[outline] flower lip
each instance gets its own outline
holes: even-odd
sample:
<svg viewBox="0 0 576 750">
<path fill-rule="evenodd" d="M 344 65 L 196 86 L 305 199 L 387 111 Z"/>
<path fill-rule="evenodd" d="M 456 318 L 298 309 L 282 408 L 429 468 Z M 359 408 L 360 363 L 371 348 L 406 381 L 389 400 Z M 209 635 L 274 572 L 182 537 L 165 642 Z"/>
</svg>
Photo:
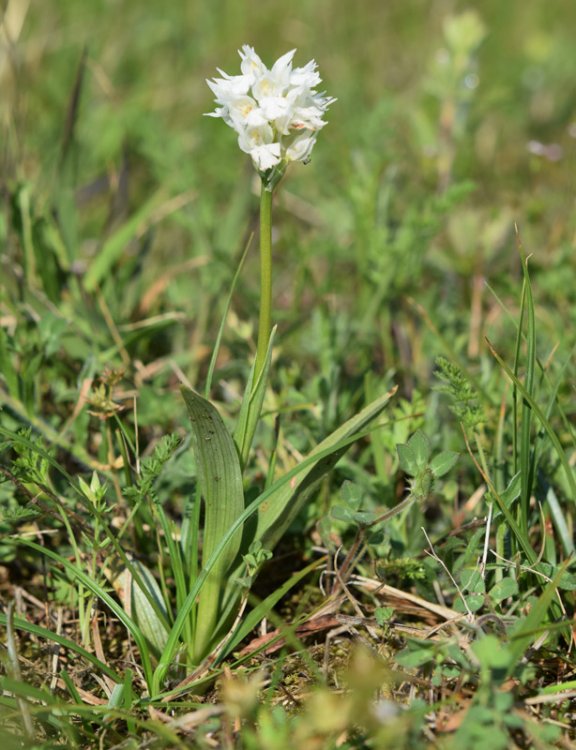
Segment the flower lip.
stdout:
<svg viewBox="0 0 576 750">
<path fill-rule="evenodd" d="M 292 63 L 296 50 L 291 50 L 280 57 L 269 70 L 251 45 L 244 44 L 239 51 L 241 62 L 241 75 L 230 75 L 217 68 L 220 77 L 206 81 L 215 97 L 216 109 L 207 115 L 221 118 L 237 132 L 239 147 L 250 155 L 255 167 L 264 178 L 264 173 L 282 171 L 290 161 L 308 162 L 319 130 L 327 123 L 322 116 L 336 100 L 315 89 L 321 81 L 315 60 L 310 60 L 305 66 L 293 68 Z"/>
</svg>

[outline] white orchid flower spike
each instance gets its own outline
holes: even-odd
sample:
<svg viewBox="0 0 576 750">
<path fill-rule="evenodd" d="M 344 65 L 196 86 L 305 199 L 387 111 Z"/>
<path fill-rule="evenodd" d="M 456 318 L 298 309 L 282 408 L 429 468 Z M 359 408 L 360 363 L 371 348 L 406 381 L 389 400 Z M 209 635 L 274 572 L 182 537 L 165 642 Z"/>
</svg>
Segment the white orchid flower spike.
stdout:
<svg viewBox="0 0 576 750">
<path fill-rule="evenodd" d="M 292 161 L 308 162 L 319 131 L 326 123 L 323 117 L 329 106 L 336 100 L 315 89 L 321 81 L 314 59 L 301 68 L 292 68 L 295 49 L 281 56 L 269 70 L 251 46 L 245 44 L 239 52 L 241 60 L 241 75 L 233 76 L 219 70 L 221 77 L 206 81 L 214 94 L 217 107 L 209 116 L 221 118 L 236 131 L 240 148 L 251 156 L 254 165 L 269 189 L 273 188 L 284 172 L 287 164 Z"/>
</svg>

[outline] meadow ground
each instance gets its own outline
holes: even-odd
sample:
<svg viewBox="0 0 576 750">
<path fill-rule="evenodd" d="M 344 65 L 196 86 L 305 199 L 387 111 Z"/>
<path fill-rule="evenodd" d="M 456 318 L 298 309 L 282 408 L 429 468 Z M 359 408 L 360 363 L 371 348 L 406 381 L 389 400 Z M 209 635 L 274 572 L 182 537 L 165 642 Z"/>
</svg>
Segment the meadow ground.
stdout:
<svg viewBox="0 0 576 750">
<path fill-rule="evenodd" d="M 575 747 L 576 731 L 574 508 L 576 501 L 575 377 L 576 313 L 576 105 L 575 4 L 569 0 L 490 0 L 234 1 L 3 0 L 0 33 L 0 618 L 1 748 L 244 748 L 256 750 Z M 225 123 L 202 115 L 215 107 L 206 78 L 239 71 L 241 45 L 253 44 L 267 65 L 295 47 L 298 67 L 315 58 L 331 104 L 309 164 L 292 163 L 272 196 L 272 341 L 257 345 L 261 290 L 258 174 Z"/>
</svg>

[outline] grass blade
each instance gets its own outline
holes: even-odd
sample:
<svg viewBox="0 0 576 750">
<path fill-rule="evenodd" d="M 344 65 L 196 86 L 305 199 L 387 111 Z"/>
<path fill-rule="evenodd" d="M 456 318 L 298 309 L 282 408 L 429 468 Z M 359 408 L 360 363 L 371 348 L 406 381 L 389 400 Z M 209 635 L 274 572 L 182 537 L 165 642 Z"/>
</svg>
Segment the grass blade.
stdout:
<svg viewBox="0 0 576 750">
<path fill-rule="evenodd" d="M 118 673 L 85 649 L 80 645 L 73 641 L 48 629 L 29 622 L 20 617 L 14 616 L 14 627 L 19 630 L 32 634 L 46 641 L 56 643 L 60 646 L 75 653 L 79 656 L 84 659 L 100 672 L 106 675 L 116 682 L 121 682 L 122 679 Z M 4 613 L 0 613 L 0 625 L 7 626 L 7 617 Z"/>
<path fill-rule="evenodd" d="M 221 661 L 234 650 L 241 641 L 262 621 L 286 594 L 304 578 L 320 566 L 325 564 L 325 559 L 316 560 L 303 569 L 294 574 L 271 594 L 255 606 L 242 621 L 223 650 L 221 655 L 217 663 Z"/>
<path fill-rule="evenodd" d="M 495 358 L 509 378 L 529 404 L 549 438 L 556 452 L 560 462 L 564 470 L 571 494 L 571 500 L 576 503 L 576 478 L 558 438 L 545 414 L 528 392 L 522 383 L 515 375 L 511 369 L 504 361 L 496 351 L 488 339 L 487 341 L 488 347 Z"/>
<path fill-rule="evenodd" d="M 15 543 L 29 548 L 63 566 L 73 578 L 77 579 L 112 611 L 133 637 L 139 650 L 146 682 L 149 686 L 152 673 L 149 649 L 141 630 L 126 613 L 120 604 L 97 583 L 63 556 L 30 540 L 24 539 L 17 539 Z"/>
<path fill-rule="evenodd" d="M 224 330 L 233 295 L 252 240 L 252 234 L 247 243 L 230 285 L 228 296 L 225 305 L 209 365 L 206 381 L 204 393 L 205 398 L 208 399 L 212 385 L 213 376 Z"/>
<path fill-rule="evenodd" d="M 142 229 L 150 220 L 164 197 L 161 191 L 158 191 L 115 232 L 108 239 L 101 248 L 90 266 L 84 278 L 84 287 L 87 292 L 93 292 L 103 278 L 107 275 L 114 264 L 118 260 L 126 246 Z"/>
</svg>

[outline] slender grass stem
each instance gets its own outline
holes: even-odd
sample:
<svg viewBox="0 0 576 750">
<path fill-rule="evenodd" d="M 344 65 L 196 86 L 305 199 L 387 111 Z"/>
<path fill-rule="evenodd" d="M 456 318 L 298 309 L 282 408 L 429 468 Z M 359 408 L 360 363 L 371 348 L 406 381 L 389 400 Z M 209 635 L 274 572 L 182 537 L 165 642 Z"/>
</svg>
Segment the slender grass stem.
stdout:
<svg viewBox="0 0 576 750">
<path fill-rule="evenodd" d="M 272 295 L 272 254 L 271 250 L 272 240 L 272 224 L 271 219 L 273 190 L 267 189 L 263 180 L 261 189 L 260 210 L 260 302 L 258 336 L 255 373 L 254 382 L 257 382 L 265 363 L 272 324 L 271 319 Z"/>
</svg>

